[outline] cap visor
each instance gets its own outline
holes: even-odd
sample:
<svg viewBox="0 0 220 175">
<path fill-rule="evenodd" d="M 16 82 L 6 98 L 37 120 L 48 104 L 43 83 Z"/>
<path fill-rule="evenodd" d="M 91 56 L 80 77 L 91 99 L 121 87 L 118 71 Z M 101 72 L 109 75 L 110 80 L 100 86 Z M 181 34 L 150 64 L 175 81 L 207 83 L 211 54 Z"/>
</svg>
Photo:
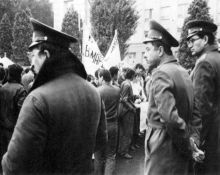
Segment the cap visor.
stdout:
<svg viewBox="0 0 220 175">
<path fill-rule="evenodd" d="M 143 42 L 145 44 L 149 42 L 154 42 L 152 41 L 160 40 L 158 39 L 146 38 L 145 39 Z"/>
<path fill-rule="evenodd" d="M 29 49 L 31 49 L 41 43 L 42 42 L 33 42 L 29 45 Z"/>
</svg>

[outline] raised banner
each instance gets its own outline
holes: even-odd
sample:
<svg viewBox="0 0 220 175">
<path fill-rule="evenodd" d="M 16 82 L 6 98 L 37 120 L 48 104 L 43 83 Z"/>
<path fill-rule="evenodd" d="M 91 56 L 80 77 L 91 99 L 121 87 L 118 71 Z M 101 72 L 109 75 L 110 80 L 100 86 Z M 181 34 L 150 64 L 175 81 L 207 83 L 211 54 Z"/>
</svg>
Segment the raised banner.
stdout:
<svg viewBox="0 0 220 175">
<path fill-rule="evenodd" d="M 108 69 L 112 66 L 119 66 L 119 65 L 121 61 L 120 53 L 119 44 L 117 36 L 118 34 L 116 29 L 115 32 L 114 37 L 113 39 L 109 49 L 103 61 L 103 66 L 107 69 Z"/>
<path fill-rule="evenodd" d="M 82 62 L 84 65 L 87 72 L 87 74 L 92 74 L 93 76 L 95 72 L 98 68 L 102 67 L 102 64 L 104 57 L 101 53 L 99 49 L 97 44 L 92 36 L 89 31 L 88 28 L 84 27 L 83 34 L 82 58 Z"/>
</svg>

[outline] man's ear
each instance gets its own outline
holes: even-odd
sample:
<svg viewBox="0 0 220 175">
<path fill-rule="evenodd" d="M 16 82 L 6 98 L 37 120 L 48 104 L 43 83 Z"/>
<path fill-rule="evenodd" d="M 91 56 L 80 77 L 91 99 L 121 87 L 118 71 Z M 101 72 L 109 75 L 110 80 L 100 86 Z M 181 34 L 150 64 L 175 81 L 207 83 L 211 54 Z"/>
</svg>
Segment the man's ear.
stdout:
<svg viewBox="0 0 220 175">
<path fill-rule="evenodd" d="M 163 56 L 164 52 L 164 47 L 163 46 L 159 46 L 158 51 L 159 51 L 159 55 L 160 57 Z"/>
<path fill-rule="evenodd" d="M 44 50 L 44 52 L 47 58 L 50 58 L 50 54 L 48 50 Z"/>
<path fill-rule="evenodd" d="M 205 44 L 207 44 L 209 39 L 207 35 L 206 35 L 203 37 L 204 39 Z"/>
</svg>

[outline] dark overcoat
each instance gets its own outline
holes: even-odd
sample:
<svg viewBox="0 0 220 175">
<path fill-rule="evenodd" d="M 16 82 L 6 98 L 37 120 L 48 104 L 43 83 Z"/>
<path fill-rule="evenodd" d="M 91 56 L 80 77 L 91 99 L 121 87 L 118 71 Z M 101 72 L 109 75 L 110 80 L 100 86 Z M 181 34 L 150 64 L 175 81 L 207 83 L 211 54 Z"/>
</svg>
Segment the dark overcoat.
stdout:
<svg viewBox="0 0 220 175">
<path fill-rule="evenodd" d="M 15 126 L 18 118 L 18 116 L 24 100 L 25 100 L 27 93 L 22 84 L 15 82 L 8 82 L 3 85 L 0 89 L 0 138 L 0 145 L 1 154 L 0 152 L 1 157 L 7 151 L 7 147 L 12 135 Z"/>
<path fill-rule="evenodd" d="M 2 162 L 4 173 L 9 174 L 85 174 L 91 172 L 92 155 L 95 150 L 95 145 L 97 149 L 106 144 L 107 139 L 105 115 L 100 96 L 95 87 L 77 75 L 73 72 L 67 72 L 46 83 L 32 91 L 25 100 L 22 108 L 7 152 L 4 156 Z"/>
<path fill-rule="evenodd" d="M 192 116 L 193 100 L 193 89 L 191 80 L 186 70 L 181 67 L 173 57 L 165 59 L 154 72 L 153 71 L 149 93 L 149 103 L 146 135 L 145 142 L 145 175 L 185 175 L 188 171 L 189 158 L 191 154 L 189 143 L 189 123 Z"/>
<path fill-rule="evenodd" d="M 120 96 L 120 88 L 112 85 L 110 84 L 103 84 L 102 86 L 98 87 L 98 90 L 100 94 L 105 105 L 106 115 L 106 117 L 107 121 L 114 120 L 115 122 L 118 118 L 118 107 Z"/>
<path fill-rule="evenodd" d="M 212 45 L 205 49 L 204 52 L 197 61 L 194 69 L 192 72 L 191 76 L 193 83 L 195 97 L 194 108 L 194 115 L 200 117 L 202 121 L 201 140 L 200 138 L 201 143 L 201 147 L 205 152 L 205 158 L 204 162 L 201 167 L 199 174 L 216 175 L 220 174 L 220 54 L 219 54 L 216 46 Z"/>
<path fill-rule="evenodd" d="M 118 153 L 122 155 L 128 153 L 131 142 L 132 141 L 133 131 L 134 120 L 136 109 L 133 103 L 134 99 L 133 90 L 132 91 L 131 81 L 127 79 L 126 80 L 122 82 L 120 92 L 119 114 L 119 144 Z"/>
</svg>

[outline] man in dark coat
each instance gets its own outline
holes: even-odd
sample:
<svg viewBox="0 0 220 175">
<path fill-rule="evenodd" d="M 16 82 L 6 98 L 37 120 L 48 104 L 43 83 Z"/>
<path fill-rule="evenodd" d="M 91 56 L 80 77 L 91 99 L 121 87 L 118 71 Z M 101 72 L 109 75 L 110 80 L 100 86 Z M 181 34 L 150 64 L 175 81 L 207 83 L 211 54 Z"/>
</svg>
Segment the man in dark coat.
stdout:
<svg viewBox="0 0 220 175">
<path fill-rule="evenodd" d="M 198 165 L 198 174 L 213 175 L 220 175 L 220 55 L 218 52 L 218 47 L 215 41 L 215 36 L 214 32 L 217 30 L 217 26 L 210 22 L 202 21 L 194 20 L 196 21 L 191 21 L 187 24 L 188 32 L 188 46 L 190 50 L 194 56 L 198 56 L 198 59 L 194 68 L 191 75 L 193 83 L 195 99 L 194 100 L 194 110 L 193 114 L 198 117 L 202 120 L 202 125 L 199 126 L 200 129 L 202 126 L 201 133 L 200 145 L 201 149 L 205 151 L 205 158 L 202 164 Z"/>
<path fill-rule="evenodd" d="M 32 53 L 32 64 L 37 75 L 29 94 L 24 102 L 11 140 L 7 152 L 4 156 L 2 162 L 3 172 L 6 174 L 83 174 L 89 174 L 92 170 L 92 154 L 96 151 L 101 151 L 105 146 L 107 139 L 106 124 L 104 110 L 100 95 L 93 86 L 85 80 L 87 75 L 83 66 L 76 56 L 71 53 L 69 49 L 70 44 L 78 41 L 71 36 L 53 29 L 43 24 L 36 20 L 31 19 L 34 31 L 32 44 L 28 47 Z"/>
<path fill-rule="evenodd" d="M 131 83 L 135 75 L 135 71 L 132 69 L 128 68 L 125 70 L 127 70 L 125 74 L 125 80 L 122 82 L 120 90 L 120 94 L 119 113 L 119 140 L 118 155 L 123 158 L 130 159 L 134 158 L 129 154 L 129 148 L 131 148 L 131 145 L 133 136 L 134 118 L 136 114 L 136 108 L 134 104 L 135 98 L 136 96 L 133 95 L 133 91 Z"/>
<path fill-rule="evenodd" d="M 21 66 L 17 64 L 13 64 L 8 66 L 8 78 L 7 76 L 8 81 L 0 88 L 0 123 L 1 135 L 0 139 L 1 149 L 1 158 L 6 151 L 13 132 L 14 130 L 15 125 L 17 121 L 20 110 L 27 94 L 27 93 L 22 84 L 21 83 L 21 74 L 23 70 Z"/>
<path fill-rule="evenodd" d="M 110 67 L 109 71 L 111 75 L 112 83 L 112 85 L 119 87 L 118 80 L 118 76 L 119 68 L 115 66 L 111 66 L 113 67 Z"/>
<path fill-rule="evenodd" d="M 113 175 L 115 170 L 116 158 L 116 154 L 118 139 L 118 107 L 120 96 L 120 88 L 115 86 L 111 84 L 111 76 L 109 71 L 105 69 L 101 69 L 99 72 L 99 75 L 98 75 L 101 86 L 98 87 L 98 90 L 101 96 L 105 106 L 106 116 L 107 121 L 108 139 L 106 153 L 105 165 L 104 174 L 107 175 Z"/>
<path fill-rule="evenodd" d="M 172 54 L 171 47 L 178 47 L 178 42 L 174 37 L 159 24 L 155 21 L 150 21 L 150 30 L 144 42 L 146 45 L 146 57 L 148 62 L 154 69 L 152 74 L 149 92 L 149 103 L 146 135 L 145 144 L 145 175 L 187 175 L 188 171 L 189 161 L 192 155 L 190 144 L 190 134 L 189 129 L 192 118 L 193 100 L 193 86 L 187 71 L 179 65 L 177 61 Z"/>
</svg>

